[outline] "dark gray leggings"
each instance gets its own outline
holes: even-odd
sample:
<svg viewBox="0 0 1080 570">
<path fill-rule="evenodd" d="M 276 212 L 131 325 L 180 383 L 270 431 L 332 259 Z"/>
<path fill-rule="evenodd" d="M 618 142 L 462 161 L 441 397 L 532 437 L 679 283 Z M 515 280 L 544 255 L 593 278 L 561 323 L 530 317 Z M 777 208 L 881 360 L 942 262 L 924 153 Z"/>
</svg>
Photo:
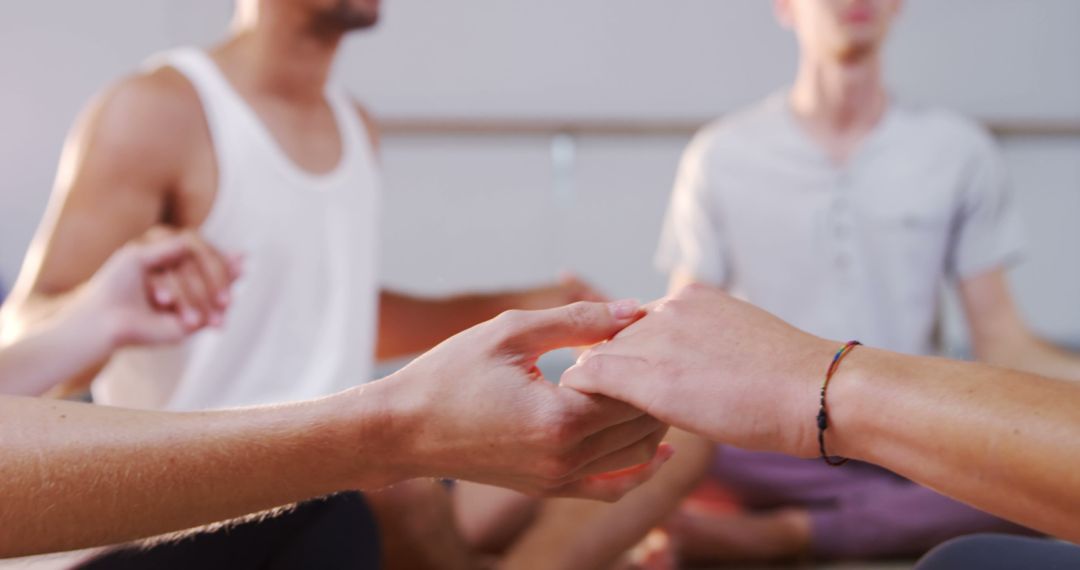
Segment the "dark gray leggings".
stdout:
<svg viewBox="0 0 1080 570">
<path fill-rule="evenodd" d="M 1052 540 L 1002 535 L 976 535 L 951 540 L 930 551 L 918 564 L 915 570 L 965 570 L 969 569 L 990 570 L 1080 570 L 1080 547 Z"/>
</svg>

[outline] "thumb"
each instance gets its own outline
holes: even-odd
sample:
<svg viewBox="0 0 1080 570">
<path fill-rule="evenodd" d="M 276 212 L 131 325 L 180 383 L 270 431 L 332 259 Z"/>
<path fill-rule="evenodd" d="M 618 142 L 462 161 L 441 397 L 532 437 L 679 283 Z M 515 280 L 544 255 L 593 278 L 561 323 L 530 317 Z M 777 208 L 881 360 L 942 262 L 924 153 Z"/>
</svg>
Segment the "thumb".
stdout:
<svg viewBox="0 0 1080 570">
<path fill-rule="evenodd" d="M 647 412 L 652 397 L 648 392 L 651 384 L 645 380 L 650 376 L 648 364 L 643 358 L 601 353 L 591 353 L 585 355 L 578 363 L 564 372 L 560 384 L 587 394 L 600 395 L 623 402 Z"/>
<path fill-rule="evenodd" d="M 609 339 L 644 315 L 637 301 L 626 300 L 610 303 L 580 302 L 557 308 L 538 311 L 514 311 L 507 313 L 504 319 L 505 326 L 512 327 L 508 335 L 511 343 L 521 350 L 539 355 L 555 349 L 595 344 Z"/>
</svg>

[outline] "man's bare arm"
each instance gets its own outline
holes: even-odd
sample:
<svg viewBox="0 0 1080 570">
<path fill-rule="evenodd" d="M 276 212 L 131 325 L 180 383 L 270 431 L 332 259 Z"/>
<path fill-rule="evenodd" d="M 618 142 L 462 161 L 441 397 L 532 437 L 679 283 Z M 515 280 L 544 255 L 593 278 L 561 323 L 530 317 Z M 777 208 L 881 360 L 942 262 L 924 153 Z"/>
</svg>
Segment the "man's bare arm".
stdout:
<svg viewBox="0 0 1080 570">
<path fill-rule="evenodd" d="M 1061 379 L 1080 380 L 1080 356 L 1062 349 L 1038 337 L 1023 319 L 1009 289 L 1004 269 L 998 269 L 963 280 L 959 288 L 971 334 L 975 354 L 980 360 L 988 363 Z"/>
<path fill-rule="evenodd" d="M 165 219 L 182 160 L 188 154 L 185 141 L 191 139 L 192 130 L 201 127 L 198 102 L 183 92 L 183 81 L 162 72 L 134 77 L 117 85 L 92 104 L 84 113 L 70 135 L 63 154 L 52 198 L 26 259 L 12 296 L 0 314 L 0 344 L 9 343 L 63 307 L 71 294 L 97 270 L 112 253 Z M 83 378 L 93 376 L 93 366 Z"/>
<path fill-rule="evenodd" d="M 499 293 L 468 294 L 439 298 L 425 298 L 384 290 L 380 297 L 379 336 L 377 348 L 378 359 L 389 359 L 416 354 L 431 348 L 443 340 L 467 328 L 509 310 L 536 310 L 561 306 L 580 301 L 603 301 L 603 297 L 585 283 L 569 275 L 555 284 L 525 290 Z"/>
<path fill-rule="evenodd" d="M 355 432 L 355 440 L 344 436 L 354 425 L 342 419 L 347 410 L 336 400 L 271 409 L 181 415 L 133 411 L 45 400 L 0 397 L 0 494 L 6 498 L 0 518 L 0 557 L 62 551 L 132 540 L 232 518 L 318 495 L 365 484 L 364 469 L 379 470 L 378 456 L 364 452 L 379 434 Z M 344 454 L 346 450 L 366 459 L 348 467 Z"/>
</svg>

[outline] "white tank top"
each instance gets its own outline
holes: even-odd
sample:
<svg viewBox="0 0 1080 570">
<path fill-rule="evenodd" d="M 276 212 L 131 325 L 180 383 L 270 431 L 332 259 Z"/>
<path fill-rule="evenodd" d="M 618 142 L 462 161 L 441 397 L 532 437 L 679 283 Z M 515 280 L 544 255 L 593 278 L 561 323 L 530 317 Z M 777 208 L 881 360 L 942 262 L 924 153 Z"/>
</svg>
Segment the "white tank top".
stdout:
<svg viewBox="0 0 1080 570">
<path fill-rule="evenodd" d="M 287 156 L 253 110 L 239 96 L 207 53 L 189 48 L 166 53 L 150 61 L 156 66 L 170 66 L 185 75 L 198 92 L 209 127 L 220 175 L 215 201 L 201 232 L 208 241 L 223 251 L 245 254 L 245 273 L 237 283 L 224 329 L 202 331 L 178 347 L 128 350 L 117 353 L 91 387 L 95 401 L 108 405 L 169 410 L 195 410 L 279 403 L 324 396 L 371 380 L 373 368 L 378 302 L 377 266 L 380 181 L 369 138 L 354 106 L 340 88 L 329 87 L 325 94 L 335 116 L 343 147 L 341 162 L 332 172 L 315 176 L 302 170 Z"/>
</svg>

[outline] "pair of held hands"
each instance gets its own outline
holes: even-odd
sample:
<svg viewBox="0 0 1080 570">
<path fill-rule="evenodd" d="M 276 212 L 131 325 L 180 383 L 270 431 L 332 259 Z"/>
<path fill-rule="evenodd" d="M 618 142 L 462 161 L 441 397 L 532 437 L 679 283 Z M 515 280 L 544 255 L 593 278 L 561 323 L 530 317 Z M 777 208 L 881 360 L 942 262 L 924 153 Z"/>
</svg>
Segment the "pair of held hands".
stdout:
<svg viewBox="0 0 1080 570">
<path fill-rule="evenodd" d="M 793 414 L 812 415 L 814 387 L 808 370 L 819 366 L 832 347 L 718 291 L 694 285 L 676 296 L 643 307 L 633 302 L 585 302 L 539 311 L 511 311 L 447 340 L 390 377 L 361 388 L 369 406 L 395 415 L 396 445 L 388 453 L 408 452 L 398 468 L 386 474 L 386 483 L 406 478 L 432 476 L 466 479 L 545 496 L 571 496 L 613 501 L 650 478 L 674 451 L 661 443 L 669 424 L 742 447 L 811 455 L 813 435 L 794 428 Z M 83 291 L 84 305 L 95 308 L 118 345 L 175 343 L 202 327 L 222 325 L 230 300 L 229 288 L 241 273 L 240 260 L 221 255 L 192 233 L 160 230 L 116 253 Z M 544 381 L 535 363 L 542 354 L 559 348 L 594 345 L 556 385 Z M 784 356 L 772 353 L 774 347 L 784 347 Z"/>
<path fill-rule="evenodd" d="M 816 455 L 814 423 L 820 375 L 835 347 L 715 288 L 693 284 L 676 295 L 642 307 L 633 302 L 581 303 L 544 311 L 509 312 L 446 341 L 384 382 L 416 385 L 414 406 L 429 417 L 432 430 L 421 432 L 420 456 L 432 458 L 438 474 L 497 485 L 545 496 L 571 496 L 613 501 L 649 479 L 675 451 L 661 442 L 669 425 L 739 447 L 808 457 Z M 535 365 L 540 354 L 557 348 L 592 345 L 554 386 L 542 379 Z"/>
</svg>

